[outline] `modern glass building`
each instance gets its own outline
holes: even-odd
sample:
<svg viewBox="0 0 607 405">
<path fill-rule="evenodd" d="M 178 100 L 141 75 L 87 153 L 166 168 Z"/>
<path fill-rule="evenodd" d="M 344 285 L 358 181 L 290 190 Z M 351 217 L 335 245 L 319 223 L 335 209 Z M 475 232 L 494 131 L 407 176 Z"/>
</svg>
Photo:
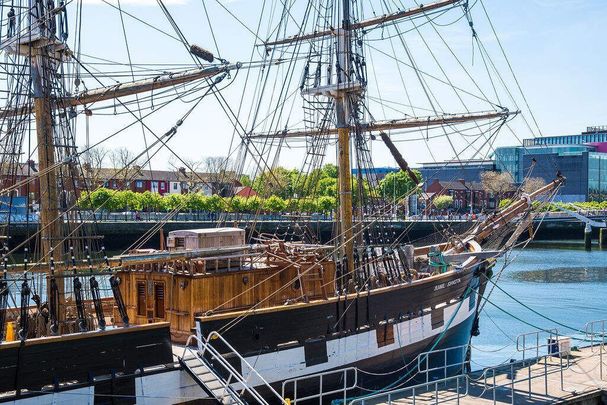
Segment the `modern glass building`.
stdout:
<svg viewBox="0 0 607 405">
<path fill-rule="evenodd" d="M 523 140 L 523 146 L 505 147 L 497 148 L 494 157 L 497 170 L 509 172 L 518 184 L 523 182 L 526 177 L 541 177 L 547 182 L 552 181 L 558 171 L 567 178 L 566 184 L 562 187 L 556 200 L 565 202 L 602 200 L 607 199 L 607 127 L 589 127 L 586 132 L 576 135 L 553 136 Z"/>
<path fill-rule="evenodd" d="M 477 159 L 470 159 L 468 160 L 441 162 L 424 163 L 418 168 L 426 185 L 431 184 L 434 180 L 445 181 L 452 181 L 463 180 L 468 183 L 477 182 L 481 182 L 481 173 L 487 171 L 492 171 L 496 170 L 495 164 L 493 160 Z"/>
</svg>

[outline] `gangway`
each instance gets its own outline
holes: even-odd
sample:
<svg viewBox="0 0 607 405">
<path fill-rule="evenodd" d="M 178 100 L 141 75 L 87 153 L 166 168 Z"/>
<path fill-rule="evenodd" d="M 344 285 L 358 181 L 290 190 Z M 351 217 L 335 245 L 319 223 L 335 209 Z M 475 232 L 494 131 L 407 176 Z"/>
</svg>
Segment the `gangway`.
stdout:
<svg viewBox="0 0 607 405">
<path fill-rule="evenodd" d="M 188 338 L 182 356 L 178 358 L 180 365 L 209 396 L 226 405 L 245 405 L 249 403 L 243 399 L 245 395 L 257 404 L 266 405 L 277 403 L 284 405 L 288 404 L 247 361 L 217 332 L 212 331 L 206 339 L 198 339 L 196 335 L 192 335 Z M 228 349 L 228 355 L 232 356 L 241 361 L 242 367 L 249 370 L 246 378 L 232 366 L 224 356 L 227 353 L 221 354 L 211 343 L 212 341 L 219 342 Z M 264 388 L 265 396 L 262 396 L 250 382 L 251 378 Z M 198 347 L 191 347 L 195 340 Z"/>
</svg>

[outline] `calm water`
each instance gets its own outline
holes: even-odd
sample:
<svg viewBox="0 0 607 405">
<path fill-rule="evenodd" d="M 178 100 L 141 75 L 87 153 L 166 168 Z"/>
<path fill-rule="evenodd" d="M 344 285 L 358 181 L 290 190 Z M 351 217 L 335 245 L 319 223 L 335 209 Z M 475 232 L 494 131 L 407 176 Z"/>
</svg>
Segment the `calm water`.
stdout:
<svg viewBox="0 0 607 405">
<path fill-rule="evenodd" d="M 523 250 L 513 251 L 510 257 L 517 257 L 503 271 L 498 284 L 504 291 L 534 310 L 567 326 L 583 330 L 586 322 L 607 318 L 607 250 L 600 251 L 596 248 L 591 252 L 586 252 L 581 244 L 550 244 L 536 243 Z M 580 333 L 554 323 L 532 312 L 509 297 L 496 287 L 490 295 L 481 315 L 480 328 L 481 334 L 472 340 L 473 349 L 472 362 L 473 370 L 507 361 L 512 358 L 520 358 L 520 354 L 516 350 L 516 338 L 519 334 L 533 331 L 535 326 L 546 329 L 557 328 L 560 334 L 581 337 Z M 494 267 L 494 279 L 506 262 L 502 260 Z M 497 306 L 532 325 L 528 325 L 499 310 Z M 571 345 L 581 345 L 581 341 L 573 341 Z M 486 295 L 492 289 L 489 283 Z"/>
</svg>

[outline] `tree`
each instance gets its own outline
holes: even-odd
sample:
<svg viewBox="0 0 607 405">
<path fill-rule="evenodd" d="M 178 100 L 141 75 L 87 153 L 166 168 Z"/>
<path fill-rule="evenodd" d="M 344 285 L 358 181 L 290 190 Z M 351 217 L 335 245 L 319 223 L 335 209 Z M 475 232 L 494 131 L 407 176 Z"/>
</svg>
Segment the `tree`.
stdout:
<svg viewBox="0 0 607 405">
<path fill-rule="evenodd" d="M 500 200 L 504 197 L 509 193 L 513 192 L 515 188 L 514 182 L 512 176 L 507 172 L 487 171 L 480 174 L 483 187 L 488 191 L 492 193 L 496 196 L 496 200 Z"/>
<path fill-rule="evenodd" d="M 115 201 L 115 205 L 118 210 L 135 210 L 137 211 L 142 209 L 142 201 L 140 197 L 141 195 L 140 193 L 136 193 L 130 190 L 126 190 L 122 191 L 113 191 L 113 198 Z"/>
<path fill-rule="evenodd" d="M 452 205 L 454 201 L 453 197 L 449 195 L 442 195 L 435 198 L 434 199 L 432 203 L 433 203 L 434 207 L 440 210 L 446 209 Z"/>
<path fill-rule="evenodd" d="M 395 203 L 407 197 L 410 192 L 417 186 L 411 178 L 403 171 L 401 170 L 397 172 L 390 172 L 380 181 L 379 186 L 381 195 Z M 412 170 L 421 182 L 421 174 L 417 169 Z"/>
<path fill-rule="evenodd" d="M 249 187 L 250 187 L 254 184 L 253 183 L 249 175 L 244 174 L 242 175 L 241 175 L 239 180 L 242 186 Z"/>
<path fill-rule="evenodd" d="M 256 212 L 262 209 L 263 205 L 263 200 L 256 196 L 254 196 L 245 199 L 245 210 L 248 212 Z"/>
<path fill-rule="evenodd" d="M 150 191 L 146 191 L 140 194 L 139 198 L 141 206 L 141 209 L 152 212 L 156 212 L 160 211 L 164 209 L 164 202 L 163 198 L 160 194 L 156 193 L 151 193 Z"/>
<path fill-rule="evenodd" d="M 323 178 L 332 178 L 337 179 L 338 175 L 338 169 L 336 165 L 334 164 L 328 163 L 323 166 L 321 170 L 322 170 Z"/>
<path fill-rule="evenodd" d="M 287 204 L 284 199 L 278 196 L 274 195 L 264 200 L 263 206 L 264 210 L 274 213 L 284 212 Z"/>
<path fill-rule="evenodd" d="M 170 194 L 162 197 L 163 202 L 164 204 L 164 208 L 168 211 L 179 210 L 183 210 L 186 206 L 186 199 L 185 195 L 179 194 Z"/>
<path fill-rule="evenodd" d="M 238 196 L 235 196 L 227 200 L 228 211 L 230 212 L 241 213 L 246 211 L 247 209 L 246 203 L 246 199 L 242 197 Z"/>
<path fill-rule="evenodd" d="M 104 166 L 106 160 L 108 156 L 109 152 L 105 147 L 97 146 L 86 151 L 83 155 L 83 160 L 84 162 L 83 167 L 84 175 L 90 187 L 93 187 L 98 184 L 102 184 L 101 170 Z"/>
<path fill-rule="evenodd" d="M 212 212 L 221 212 L 225 210 L 226 208 L 226 204 L 223 198 L 215 194 L 210 196 L 206 198 L 207 207 L 207 211 Z"/>
<path fill-rule="evenodd" d="M 337 179 L 330 177 L 326 177 L 319 180 L 316 191 L 318 196 L 324 196 L 337 197 Z"/>
<path fill-rule="evenodd" d="M 325 213 L 327 213 L 331 212 L 336 209 L 336 198 L 332 196 L 322 196 L 318 198 L 317 202 L 317 206 L 320 212 Z"/>
<path fill-rule="evenodd" d="M 523 190 L 527 193 L 531 193 L 537 190 L 546 185 L 546 183 L 544 179 L 539 177 L 532 177 L 526 179 L 523 184 Z"/>
<path fill-rule="evenodd" d="M 110 201 L 112 197 L 113 192 L 105 188 L 100 188 L 90 193 L 91 205 L 93 209 L 98 209 L 101 207 L 106 210 L 112 210 L 113 207 L 109 206 Z"/>
<path fill-rule="evenodd" d="M 109 158 L 115 172 L 113 176 L 118 180 L 122 180 L 123 186 L 130 179 L 136 175 L 141 169 L 139 164 L 135 158 L 135 154 L 125 147 L 121 147 L 113 150 L 109 153 Z"/>
<path fill-rule="evenodd" d="M 253 183 L 253 189 L 257 191 L 261 196 L 266 197 L 273 195 L 279 196 L 284 199 L 292 197 L 293 193 L 291 187 L 291 179 L 292 171 L 282 167 L 277 167 L 271 170 L 264 171 L 257 176 L 256 177 Z"/>
<path fill-rule="evenodd" d="M 298 208 L 300 212 L 313 213 L 318 211 L 317 201 L 315 199 L 309 198 L 301 198 L 298 202 Z"/>
<path fill-rule="evenodd" d="M 212 190 L 212 194 L 218 194 L 223 195 L 226 191 L 226 184 L 232 183 L 231 182 L 233 174 L 228 173 L 227 168 L 230 163 L 228 157 L 210 156 L 203 159 L 202 166 L 206 174 L 207 178 Z"/>
</svg>

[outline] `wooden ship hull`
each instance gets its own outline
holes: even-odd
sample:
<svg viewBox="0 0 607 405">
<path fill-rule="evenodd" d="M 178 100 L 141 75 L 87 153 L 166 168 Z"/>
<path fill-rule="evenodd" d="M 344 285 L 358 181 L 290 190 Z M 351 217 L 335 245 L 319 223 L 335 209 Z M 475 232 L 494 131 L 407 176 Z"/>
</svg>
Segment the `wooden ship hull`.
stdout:
<svg viewBox="0 0 607 405">
<path fill-rule="evenodd" d="M 280 393 L 286 380 L 352 367 L 365 371 L 358 375 L 358 386 L 381 388 L 395 382 L 410 384 L 414 379 L 402 377 L 417 374 L 417 358 L 424 352 L 467 345 L 476 330 L 478 310 L 486 284 L 486 274 L 494 264 L 475 264 L 465 269 L 452 271 L 433 277 L 405 284 L 381 288 L 364 293 L 332 298 L 324 302 L 262 309 L 240 321 L 236 327 L 226 330 L 225 326 L 243 314 L 238 312 L 197 318 L 197 336 L 203 340 L 213 331 L 222 331 L 221 335 L 242 355 L 243 361 L 233 356 L 230 363 L 263 392 L 265 385 L 247 370 L 246 362 L 255 365 L 255 370 Z M 318 381 L 314 379 L 303 379 L 297 383 L 297 397 L 318 392 Z M 466 360 L 467 352 L 460 349 L 449 353 L 448 364 L 457 364 L 449 373 L 459 372 Z M 342 374 L 337 373 L 331 386 L 331 375 L 325 381 L 325 391 L 343 386 Z M 294 398 L 293 385 L 286 385 L 285 397 Z M 217 342 L 218 350 L 222 350 L 222 344 Z"/>
</svg>

